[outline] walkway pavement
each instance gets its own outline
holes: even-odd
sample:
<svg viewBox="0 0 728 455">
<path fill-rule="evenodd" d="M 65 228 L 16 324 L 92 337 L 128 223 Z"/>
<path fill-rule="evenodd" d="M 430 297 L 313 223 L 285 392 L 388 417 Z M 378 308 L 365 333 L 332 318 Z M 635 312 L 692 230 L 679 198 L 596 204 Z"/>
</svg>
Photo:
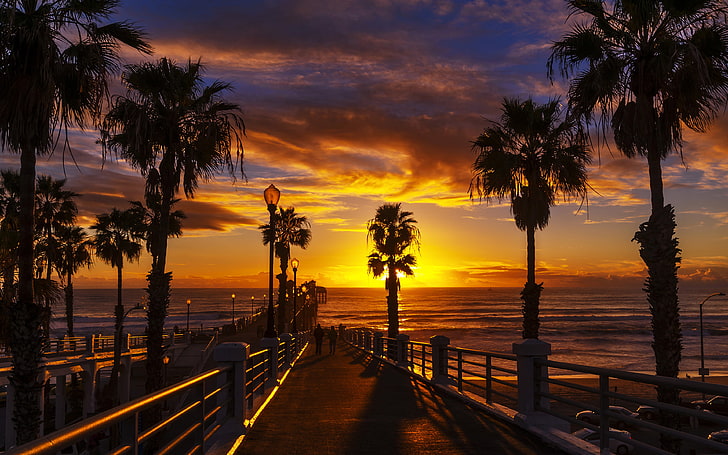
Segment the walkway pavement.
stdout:
<svg viewBox="0 0 728 455">
<path fill-rule="evenodd" d="M 315 355 L 310 345 L 273 399 L 264 410 L 237 450 L 236 454 L 317 454 L 418 454 L 557 455 L 563 452 L 548 447 L 527 432 L 470 407 L 459 400 L 439 394 L 431 387 L 415 380 L 404 372 L 348 346 L 341 346 L 335 355 Z M 329 352 L 325 342 L 324 352 Z"/>
</svg>

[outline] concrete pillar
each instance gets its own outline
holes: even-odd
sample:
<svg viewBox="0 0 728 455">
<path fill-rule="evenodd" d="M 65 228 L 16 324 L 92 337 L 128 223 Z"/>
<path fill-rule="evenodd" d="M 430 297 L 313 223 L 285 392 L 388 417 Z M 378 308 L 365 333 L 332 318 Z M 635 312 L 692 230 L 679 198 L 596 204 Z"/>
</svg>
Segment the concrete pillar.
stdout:
<svg viewBox="0 0 728 455">
<path fill-rule="evenodd" d="M 250 347 L 247 343 L 237 342 L 229 342 L 218 345 L 213 352 L 213 358 L 216 362 L 232 364 L 233 370 L 233 381 L 232 392 L 233 414 L 236 423 L 242 424 L 247 417 L 247 404 L 245 398 L 246 374 L 246 370 L 250 352 Z M 220 418 L 224 418 L 223 413 L 219 413 Z M 221 395 L 218 399 L 222 400 Z"/>
<path fill-rule="evenodd" d="M 447 349 L 450 343 L 450 339 L 447 336 L 437 335 L 430 338 L 430 343 L 432 347 L 432 374 L 431 381 L 437 383 L 447 383 L 448 365 L 448 354 Z"/>
<path fill-rule="evenodd" d="M 406 367 L 409 365 L 408 356 L 408 345 L 410 340 L 410 336 L 405 334 L 398 334 L 396 338 L 397 342 L 397 365 L 400 366 Z"/>
<path fill-rule="evenodd" d="M 375 356 L 378 357 L 382 357 L 383 355 L 383 333 L 381 332 L 375 332 L 374 335 L 374 344 L 373 351 Z"/>
<path fill-rule="evenodd" d="M 86 340 L 86 351 L 89 353 L 94 353 L 95 351 L 95 335 L 91 334 L 92 335 L 87 335 Z"/>
<path fill-rule="evenodd" d="M 266 349 L 269 361 L 269 375 L 268 380 L 269 384 L 273 386 L 277 384 L 278 372 L 278 354 L 279 338 L 262 338 L 260 342 L 261 348 Z"/>
<path fill-rule="evenodd" d="M 66 378 L 65 374 L 60 376 L 56 376 L 56 390 L 55 413 L 55 426 L 57 430 L 65 426 L 66 408 L 66 404 L 67 400 L 66 395 Z"/>
<path fill-rule="evenodd" d="M 548 392 L 548 383 L 545 381 L 537 381 L 537 376 L 544 379 L 548 379 L 548 368 L 537 368 L 534 361 L 537 358 L 546 360 L 551 352 L 551 345 L 538 339 L 525 339 L 512 344 L 513 352 L 517 357 L 518 385 L 518 402 L 517 407 L 519 412 L 524 414 L 533 413 L 536 409 L 536 397 L 537 385 L 541 392 Z M 548 408 L 549 404 L 547 399 L 543 398 L 540 403 L 541 408 Z"/>
<path fill-rule="evenodd" d="M 121 357 L 120 361 L 119 380 L 119 387 L 118 391 L 119 397 L 119 403 L 126 403 L 130 400 L 131 390 L 131 380 L 132 366 L 131 357 L 127 355 Z"/>
<path fill-rule="evenodd" d="M 95 399 L 96 394 L 97 372 L 97 366 L 95 360 L 88 360 L 90 361 L 84 362 L 82 375 L 83 379 L 84 398 L 83 399 L 83 410 L 82 415 L 84 419 L 91 414 L 95 413 L 96 400 Z"/>
</svg>

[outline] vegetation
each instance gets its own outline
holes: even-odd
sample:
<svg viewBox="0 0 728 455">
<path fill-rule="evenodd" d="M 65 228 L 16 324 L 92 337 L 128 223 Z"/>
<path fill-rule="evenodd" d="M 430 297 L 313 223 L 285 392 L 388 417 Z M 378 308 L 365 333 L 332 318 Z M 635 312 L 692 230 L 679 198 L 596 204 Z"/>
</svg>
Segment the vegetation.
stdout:
<svg viewBox="0 0 728 455">
<path fill-rule="evenodd" d="M 416 225 L 417 221 L 412 217 L 413 213 L 401 210 L 401 203 L 385 203 L 377 209 L 375 217 L 368 222 L 367 227 L 368 240 L 373 241 L 373 250 L 368 257 L 368 270 L 376 277 L 382 276 L 386 271 L 385 287 L 387 291 L 388 337 L 393 338 L 399 334 L 398 302 L 398 292 L 400 288 L 398 272 L 408 276 L 415 274 L 412 269 L 416 264 L 416 257 L 408 252 L 413 247 L 419 247 L 420 232 Z"/>
<path fill-rule="evenodd" d="M 266 224 L 259 227 L 263 234 L 263 245 L 269 245 L 271 241 L 275 241 L 274 249 L 275 256 L 279 258 L 281 273 L 276 276 L 279 282 L 277 304 L 278 302 L 278 334 L 286 330 L 285 326 L 288 321 L 287 314 L 287 270 L 290 257 L 291 246 L 296 246 L 306 249 L 310 242 L 312 236 L 309 223 L 306 217 L 296 213 L 294 207 L 286 208 L 279 208 L 279 212 L 274 215 L 275 237 L 271 231 L 270 225 Z"/>
<path fill-rule="evenodd" d="M 679 312 L 677 271 L 680 259 L 673 206 L 664 202 L 661 161 L 672 152 L 682 153 L 682 130 L 686 127 L 698 132 L 706 131 L 711 121 L 725 104 L 728 93 L 728 30 L 726 26 L 727 5 L 721 0 L 678 1 L 618 0 L 613 2 L 568 0 L 573 14 L 586 20 L 553 45 L 548 65 L 551 78 L 556 66 L 564 77 L 572 77 L 569 90 L 569 108 L 587 127 L 595 125 L 605 130 L 611 126 L 616 147 L 627 157 L 645 157 L 647 161 L 651 199 L 651 213 L 648 221 L 642 224 L 634 238 L 640 245 L 640 254 L 648 269 L 645 290 L 652 315 L 653 345 L 657 375 L 674 377 L 678 375 L 682 349 Z M 658 396 L 661 401 L 678 403 L 678 394 L 674 389 L 659 387 Z M 666 449 L 675 450 L 666 439 L 663 443 Z"/>
<path fill-rule="evenodd" d="M 164 58 L 158 61 L 127 66 L 122 79 L 128 90 L 126 95 L 116 98 L 104 122 L 104 146 L 124 158 L 146 178 L 145 197 L 147 208 L 153 210 L 147 242 L 152 258 L 152 267 L 148 277 L 147 375 L 146 390 L 152 392 L 162 388 L 163 348 L 162 344 L 163 328 L 169 303 L 172 274 L 166 270 L 167 241 L 172 217 L 172 208 L 181 183 L 186 198 L 193 198 L 200 179 L 209 180 L 219 168 L 228 168 L 231 174 L 235 169 L 230 150 L 236 148 L 240 170 L 242 175 L 242 147 L 241 136 L 245 130 L 239 106 L 221 100 L 221 94 L 230 88 L 226 83 L 216 82 L 203 87 L 202 66 L 199 62 L 180 66 Z"/>
<path fill-rule="evenodd" d="M 67 329 L 67 333 L 69 337 L 74 336 L 74 296 L 72 278 L 82 266 L 90 267 L 92 263 L 92 253 L 93 245 L 87 234 L 82 227 L 74 226 L 61 226 L 56 233 L 53 250 L 55 251 L 55 257 L 54 266 L 61 280 L 61 286 L 64 292 L 65 302 Z"/>
<path fill-rule="evenodd" d="M 531 100 L 505 99 L 502 105 L 502 116 L 500 122 L 493 122 L 473 143 L 473 148 L 479 152 L 473 166 L 474 175 L 470 189 L 471 199 L 476 193 L 480 198 L 510 201 L 512 213 L 517 227 L 527 232 L 527 280 L 521 295 L 523 302 L 523 338 L 538 338 L 540 325 L 539 318 L 540 295 L 543 283 L 537 284 L 535 277 L 535 230 L 547 227 L 550 217 L 550 210 L 559 194 L 565 197 L 586 197 L 587 177 L 586 167 L 591 161 L 585 142 L 574 121 L 570 119 L 560 120 L 559 99 L 554 99 L 542 105 L 535 103 Z"/>
<path fill-rule="evenodd" d="M 115 319 L 115 327 L 114 356 L 108 394 L 116 405 L 118 393 L 118 380 L 120 367 L 124 311 L 122 296 L 123 269 L 124 261 L 138 261 L 141 255 L 142 247 L 142 242 L 145 238 L 146 228 L 144 221 L 144 214 L 136 206 L 123 211 L 114 208 L 111 212 L 97 215 L 96 222 L 89 228 L 96 231 L 93 241 L 97 258 L 117 269 L 117 301 L 114 309 Z"/>
<path fill-rule="evenodd" d="M 84 126 L 90 118 L 99 114 L 107 93 L 107 77 L 117 66 L 119 46 L 124 44 L 145 52 L 150 49 L 139 30 L 125 22 L 100 24 L 113 14 L 119 1 L 113 0 L 81 1 L 67 0 L 40 0 L 34 1 L 4 2 L 0 12 L 0 135 L 0 146 L 20 155 L 18 234 L 18 290 L 10 308 L 11 318 L 10 345 L 13 355 L 13 371 L 10 380 L 16 390 L 13 413 L 18 445 L 38 436 L 40 425 L 40 386 L 39 363 L 42 350 L 42 338 L 37 336 L 41 328 L 42 307 L 35 301 L 33 288 L 35 163 L 37 155 L 45 155 L 52 150 L 58 129 L 76 125 Z"/>
</svg>

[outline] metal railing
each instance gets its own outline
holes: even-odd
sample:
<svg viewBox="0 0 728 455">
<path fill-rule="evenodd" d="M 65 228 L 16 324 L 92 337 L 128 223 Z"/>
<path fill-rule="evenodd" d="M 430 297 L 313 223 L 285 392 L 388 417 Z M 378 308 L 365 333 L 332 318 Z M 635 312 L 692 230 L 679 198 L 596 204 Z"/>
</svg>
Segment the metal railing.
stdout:
<svg viewBox="0 0 728 455">
<path fill-rule="evenodd" d="M 231 345 L 242 354 L 232 359 L 218 361 L 218 367 L 154 393 L 101 413 L 26 444 L 7 450 L 6 454 L 55 454 L 64 449 L 92 441 L 100 442 L 100 453 L 123 454 L 153 453 L 158 454 L 185 453 L 204 453 L 215 443 L 214 435 L 229 419 L 234 418 L 244 433 L 251 424 L 251 418 L 265 401 L 280 377 L 307 345 L 308 332 L 282 339 L 273 346 L 248 355 L 245 343 L 223 343 L 220 347 Z M 159 419 L 150 420 L 153 415 L 162 415 Z"/>
<path fill-rule="evenodd" d="M 664 455 L 670 453 L 660 448 L 660 437 L 670 437 L 681 441 L 684 453 L 699 453 L 703 448 L 715 453 L 728 453 L 728 445 L 706 439 L 708 432 L 728 427 L 728 417 L 692 407 L 690 401 L 708 395 L 728 396 L 728 386 L 687 380 L 551 361 L 544 355 L 516 355 L 452 347 L 446 337 L 433 337 L 429 343 L 410 341 L 406 335 L 395 338 L 384 337 L 382 333 L 366 329 L 347 329 L 345 339 L 351 344 L 374 356 L 407 370 L 422 380 L 442 385 L 448 393 L 461 395 L 478 403 L 508 411 L 499 415 L 515 416 L 520 413 L 523 422 L 530 413 L 539 413 L 554 417 L 554 428 L 567 433 L 584 427 L 601 432 L 599 449 L 608 449 L 610 438 L 620 440 L 634 449 L 633 453 L 652 453 Z M 647 406 L 654 414 L 673 413 L 681 418 L 682 428 L 676 429 L 661 425 L 659 420 L 646 420 L 642 417 L 622 415 L 609 407 L 617 405 L 634 409 L 638 406 Z M 657 386 L 674 388 L 682 392 L 682 405 L 672 405 L 657 401 L 656 390 Z M 576 414 L 581 410 L 592 411 L 595 421 L 577 419 Z M 633 432 L 629 438 L 617 432 L 608 432 L 609 427 L 629 428 Z M 618 387 L 628 389 L 631 393 L 618 393 Z"/>
</svg>

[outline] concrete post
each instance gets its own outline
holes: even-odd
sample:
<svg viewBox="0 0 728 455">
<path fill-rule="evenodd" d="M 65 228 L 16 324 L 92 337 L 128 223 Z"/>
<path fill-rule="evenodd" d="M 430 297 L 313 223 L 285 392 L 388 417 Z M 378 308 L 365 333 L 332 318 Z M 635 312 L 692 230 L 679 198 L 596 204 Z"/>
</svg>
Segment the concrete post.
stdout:
<svg viewBox="0 0 728 455">
<path fill-rule="evenodd" d="M 123 355 L 120 360 L 119 385 L 119 389 L 118 391 L 120 403 L 126 403 L 130 400 L 131 390 L 131 379 L 132 367 L 131 356 L 127 355 Z"/>
<path fill-rule="evenodd" d="M 448 365 L 448 356 L 447 349 L 450 343 L 450 340 L 447 336 L 437 335 L 430 338 L 430 343 L 432 347 L 432 374 L 431 381 L 435 383 L 447 383 Z"/>
<path fill-rule="evenodd" d="M 383 355 L 383 333 L 381 332 L 375 332 L 374 335 L 374 349 L 373 349 L 375 357 L 382 357 Z"/>
<path fill-rule="evenodd" d="M 97 372 L 96 361 L 90 360 L 84 363 L 83 368 L 84 370 L 82 374 L 83 378 L 83 389 L 84 393 L 83 404 L 83 409 L 82 416 L 85 418 L 95 413 L 96 409 L 96 390 Z"/>
<path fill-rule="evenodd" d="M 65 426 L 66 408 L 66 404 L 67 400 L 66 395 L 66 378 L 66 375 L 56 376 L 55 423 L 56 430 Z"/>
<path fill-rule="evenodd" d="M 247 404 L 245 398 L 246 374 L 246 370 L 250 352 L 250 347 L 247 343 L 237 342 L 229 342 L 218 345 L 213 352 L 213 359 L 217 362 L 231 363 L 233 367 L 233 384 L 232 391 L 233 415 L 236 422 L 242 424 L 247 417 Z"/>
<path fill-rule="evenodd" d="M 86 340 L 86 351 L 89 353 L 94 353 L 95 351 L 95 335 L 91 334 L 92 335 L 87 335 Z"/>
<path fill-rule="evenodd" d="M 544 379 L 548 379 L 548 372 L 547 368 L 537 368 L 534 361 L 537 358 L 546 360 L 551 352 L 551 345 L 538 339 L 526 339 L 512 344 L 513 352 L 517 357 L 518 385 L 518 402 L 517 407 L 519 412 L 525 414 L 533 413 L 536 409 L 536 398 L 537 386 L 541 392 L 548 392 L 548 383 L 545 381 L 537 381 L 537 378 Z M 547 409 L 549 405 L 548 400 L 544 398 L 539 404 L 541 408 Z"/>
<path fill-rule="evenodd" d="M 269 361 L 269 376 L 268 381 L 269 385 L 273 386 L 277 384 L 278 372 L 278 354 L 279 338 L 262 338 L 260 342 L 261 348 L 266 349 Z"/>
<path fill-rule="evenodd" d="M 370 331 L 366 330 L 368 331 L 364 331 L 364 349 L 369 352 L 373 351 L 371 340 L 372 339 L 371 335 L 372 335 Z"/>
<path fill-rule="evenodd" d="M 279 338 L 282 343 L 284 343 L 284 357 L 285 369 L 289 369 L 291 367 L 294 349 L 293 348 L 294 337 L 289 333 L 282 333 Z"/>
<path fill-rule="evenodd" d="M 408 356 L 408 345 L 410 340 L 410 336 L 405 334 L 398 334 L 396 338 L 397 340 L 397 365 L 400 366 L 406 367 L 409 365 Z"/>
</svg>

